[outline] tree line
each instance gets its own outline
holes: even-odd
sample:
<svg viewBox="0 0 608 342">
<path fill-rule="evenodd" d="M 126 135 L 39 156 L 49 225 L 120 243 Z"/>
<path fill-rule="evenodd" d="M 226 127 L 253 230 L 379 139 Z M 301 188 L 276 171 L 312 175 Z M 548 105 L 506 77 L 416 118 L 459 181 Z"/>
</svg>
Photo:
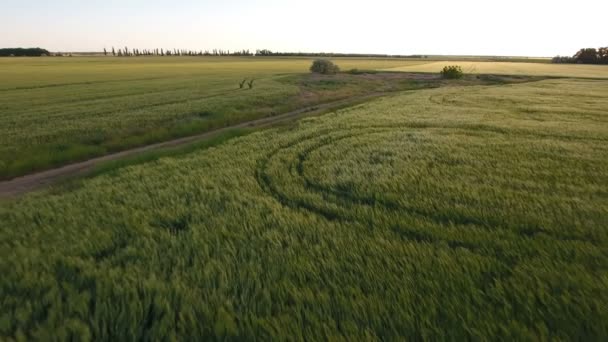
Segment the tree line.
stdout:
<svg viewBox="0 0 608 342">
<path fill-rule="evenodd" d="M 259 49 L 254 52 L 247 49 L 234 51 L 219 49 L 208 50 L 170 49 L 161 48 L 149 49 L 128 48 L 130 47 L 118 48 L 113 47 L 110 49 L 104 48 L 102 53 L 106 56 L 126 57 L 137 56 L 276 56 L 287 57 L 291 56 L 296 57 L 351 57 L 384 58 L 429 58 L 425 55 L 401 55 L 379 54 L 338 53 L 328 53 L 322 52 L 318 53 L 298 52 L 276 52 L 266 49 Z M 12 48 L 8 49 L 0 49 L 0 56 L 65 56 L 61 53 L 52 53 L 45 49 L 37 48 Z"/>
<path fill-rule="evenodd" d="M 351 53 L 328 53 L 322 52 L 318 53 L 302 52 L 274 52 L 267 49 L 261 50 L 256 50 L 255 56 L 281 56 L 312 57 L 337 57 L 335 58 L 344 57 L 358 57 L 381 58 L 428 58 L 428 55 L 402 55 L 380 54 L 373 54 Z"/>
<path fill-rule="evenodd" d="M 585 48 L 581 49 L 574 55 L 572 57 L 568 56 L 557 56 L 552 59 L 552 63 L 567 63 L 590 64 L 608 64 L 608 47 L 601 47 L 597 49 L 593 48 Z"/>
<path fill-rule="evenodd" d="M 116 56 L 120 57 L 129 56 L 276 56 L 313 57 L 371 57 L 394 58 L 428 58 L 428 56 L 422 55 L 400 55 L 378 54 L 335 53 L 323 53 L 287 52 L 276 52 L 266 49 L 259 49 L 254 52 L 247 49 L 234 51 L 218 49 L 208 50 L 161 49 L 130 49 L 127 47 L 117 49 L 113 47 L 109 50 L 104 47 L 103 52 L 105 56 Z"/>
<path fill-rule="evenodd" d="M 161 48 L 149 49 L 139 49 L 135 48 L 131 49 L 127 47 L 117 49 L 112 46 L 111 50 L 103 49 L 103 52 L 105 56 L 111 55 L 120 57 L 141 56 L 253 56 L 254 54 L 248 50 L 244 50 L 232 51 L 219 49 L 207 50 L 168 49 Z"/>
<path fill-rule="evenodd" d="M 10 57 L 14 56 L 18 57 L 31 56 L 48 56 L 52 54 L 48 50 L 40 48 L 2 48 L 0 51 L 0 57 Z"/>
</svg>

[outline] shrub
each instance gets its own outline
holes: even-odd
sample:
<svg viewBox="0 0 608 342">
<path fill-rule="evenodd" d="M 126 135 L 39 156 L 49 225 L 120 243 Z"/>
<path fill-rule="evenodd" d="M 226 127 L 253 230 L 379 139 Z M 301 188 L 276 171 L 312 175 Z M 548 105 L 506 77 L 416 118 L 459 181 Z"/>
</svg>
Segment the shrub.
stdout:
<svg viewBox="0 0 608 342">
<path fill-rule="evenodd" d="M 441 73 L 442 77 L 448 79 L 455 79 L 462 78 L 464 74 L 463 73 L 462 68 L 459 66 L 446 66 L 442 69 Z"/>
<path fill-rule="evenodd" d="M 328 60 L 322 59 L 319 59 L 315 60 L 310 68 L 310 71 L 314 73 L 329 74 L 335 74 L 339 71 L 339 67 L 332 62 Z"/>
</svg>

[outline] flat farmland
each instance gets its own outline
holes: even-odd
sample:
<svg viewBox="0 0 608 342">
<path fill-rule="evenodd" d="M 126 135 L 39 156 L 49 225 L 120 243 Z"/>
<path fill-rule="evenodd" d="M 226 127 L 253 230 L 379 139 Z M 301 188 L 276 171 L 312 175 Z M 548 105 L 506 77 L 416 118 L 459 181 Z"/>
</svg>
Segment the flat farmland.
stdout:
<svg viewBox="0 0 608 342">
<path fill-rule="evenodd" d="M 356 74 L 342 74 L 339 79 L 308 76 L 311 58 L 191 57 L 143 57 L 115 58 L 93 57 L 60 58 L 5 58 L 0 60 L 0 73 L 3 81 L 0 87 L 0 179 L 7 179 L 130 148 L 178 138 L 336 100 L 378 92 L 424 88 L 423 82 L 394 78 L 372 78 Z M 480 61 L 440 62 L 433 60 L 411 59 L 339 58 L 334 60 L 345 72 L 354 69 L 436 73 L 444 64 L 461 64 L 469 74 L 542 75 L 560 77 L 608 77 L 608 68 L 604 66 L 566 65 Z M 238 85 L 245 79 L 254 79 L 253 88 Z"/>
<path fill-rule="evenodd" d="M 0 1 L 0 342 L 47 341 L 224 341 L 523 341 L 608 341 L 608 47 L 606 43 L 606 2 L 522 1 L 502 5 L 476 1 Z"/>
<path fill-rule="evenodd" d="M 307 74 L 311 59 L 292 58 L 190 58 L 186 57 L 172 58 L 123 58 L 76 57 L 72 58 L 0 58 L 0 73 L 2 80 L 0 87 L 0 178 L 8 178 L 132 147 L 194 134 L 248 120 L 273 115 L 302 107 L 363 93 L 372 89 L 382 90 L 382 84 L 349 80 L 337 82 L 320 80 L 306 83 L 298 82 L 297 75 Z M 419 61 L 350 58 L 335 61 L 344 69 L 383 69 L 420 63 Z M 245 78 L 255 80 L 252 90 L 246 85 L 241 89 L 238 84 Z"/>
<path fill-rule="evenodd" d="M 416 340 L 606 340 L 608 336 L 608 191 L 608 80 L 551 79 L 535 82 L 487 86 L 454 86 L 397 93 L 374 101 L 228 140 L 220 145 L 117 170 L 61 187 L 0 203 L 0 293 L 0 337 L 118 340 L 126 336 L 134 340 L 291 340 L 401 340 L 404 336 Z"/>
<path fill-rule="evenodd" d="M 540 63 L 512 62 L 503 62 L 463 61 L 435 61 L 424 63 L 404 66 L 388 69 L 394 71 L 421 72 L 438 73 L 445 65 L 460 65 L 465 73 L 474 74 L 491 74 L 514 75 L 540 76 L 563 77 L 596 78 L 608 78 L 608 66 L 602 65 L 562 64 Z"/>
</svg>

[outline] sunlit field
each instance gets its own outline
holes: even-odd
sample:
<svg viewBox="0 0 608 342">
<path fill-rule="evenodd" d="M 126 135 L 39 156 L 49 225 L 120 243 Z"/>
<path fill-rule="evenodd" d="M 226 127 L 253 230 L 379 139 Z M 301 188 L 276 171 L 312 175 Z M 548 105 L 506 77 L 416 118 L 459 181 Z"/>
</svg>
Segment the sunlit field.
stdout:
<svg viewBox="0 0 608 342">
<path fill-rule="evenodd" d="M 388 87 L 385 82 L 359 76 L 345 77 L 339 80 L 317 78 L 312 80 L 304 78 L 311 63 L 311 58 L 243 57 L 140 57 L 116 58 L 91 57 L 58 58 L 0 58 L 0 73 L 4 77 L 0 89 L 0 179 L 7 179 L 134 147 L 196 134 L 258 118 L 272 116 L 304 107 L 373 92 L 419 88 L 421 85 L 394 80 Z M 351 69 L 429 72 L 436 72 L 445 64 L 460 63 L 468 74 L 483 73 L 588 77 L 608 77 L 608 66 L 558 65 L 542 63 L 470 62 L 440 62 L 422 59 L 339 58 L 333 60 L 347 74 Z M 254 79 L 253 88 L 238 85 L 245 79 Z"/>
<path fill-rule="evenodd" d="M 439 72 L 445 65 L 460 65 L 465 73 L 480 74 L 526 75 L 541 76 L 568 77 L 595 78 L 608 78 L 608 66 L 604 65 L 563 64 L 540 63 L 490 62 L 464 61 L 435 61 L 428 63 L 404 66 L 388 69 L 394 71 L 421 72 Z"/>
<path fill-rule="evenodd" d="M 4 91 L 19 88 L 35 89 L 47 86 L 63 86 L 83 84 L 96 85 L 103 82 L 133 81 L 151 79 L 200 78 L 206 76 L 226 76 L 226 81 L 240 81 L 240 77 L 262 77 L 284 73 L 300 73 L 307 72 L 313 58 L 279 57 L 136 57 L 117 58 L 97 57 L 31 58 L 24 57 L 20 58 L 0 58 L 0 69 L 4 78 L 0 89 Z M 345 70 L 354 68 L 365 69 L 383 69 L 428 63 L 428 61 L 417 59 L 381 59 L 359 58 L 338 58 L 333 60 Z"/>
<path fill-rule="evenodd" d="M 252 119 L 269 116 L 299 108 L 376 90 L 385 90 L 382 84 L 360 80 L 298 82 L 297 75 L 307 74 L 311 59 L 214 57 L 140 58 L 67 57 L 63 58 L 0 58 L 0 72 L 2 79 L 0 86 L 0 178 L 8 178 L 132 147 L 194 134 Z M 420 61 L 351 58 L 336 61 L 345 69 L 382 69 L 420 63 Z M 241 89 L 238 84 L 246 78 L 254 81 L 252 90 L 245 84 Z"/>
<path fill-rule="evenodd" d="M 301 120 L 285 127 L 261 131 L 182 156 L 119 169 L 97 177 L 0 203 L 0 293 L 0 337 L 112 340 L 306 339 L 383 340 L 546 340 L 608 340 L 608 189 L 608 80 L 554 79 L 535 82 L 489 86 L 458 86 L 403 92 L 350 108 Z M 24 129 L 23 119 L 37 121 L 44 130 L 65 132 L 60 125 L 39 123 L 55 116 L 102 125 L 94 101 L 116 104 L 117 127 L 133 117 L 175 116 L 166 103 L 138 113 L 138 104 L 175 98 L 198 110 L 194 97 L 232 90 L 235 81 L 249 73 L 262 79 L 253 101 L 259 101 L 265 90 L 290 93 L 290 87 L 278 87 L 268 75 L 307 67 L 308 61 L 265 61 L 250 69 L 249 62 L 219 63 L 216 75 L 195 62 L 144 75 L 118 73 L 98 76 L 114 82 L 4 91 L 2 119 Z M 562 70 L 588 70 L 575 65 Z M 64 82 L 79 83 L 77 75 Z M 160 80 L 137 80 L 152 75 Z M 20 86 L 31 84 L 24 76 Z M 421 72 L 425 65 L 410 67 Z"/>
</svg>

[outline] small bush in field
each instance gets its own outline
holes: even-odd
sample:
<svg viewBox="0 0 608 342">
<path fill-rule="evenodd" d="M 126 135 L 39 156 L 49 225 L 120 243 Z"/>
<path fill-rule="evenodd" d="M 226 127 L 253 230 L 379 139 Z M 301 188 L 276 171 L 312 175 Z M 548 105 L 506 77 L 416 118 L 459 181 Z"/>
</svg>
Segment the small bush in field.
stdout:
<svg viewBox="0 0 608 342">
<path fill-rule="evenodd" d="M 339 67 L 332 62 L 328 60 L 322 59 L 319 59 L 315 60 L 310 68 L 310 71 L 314 73 L 327 74 L 335 74 L 339 71 Z"/>
<path fill-rule="evenodd" d="M 464 74 L 461 67 L 459 66 L 446 66 L 442 69 L 441 73 L 442 77 L 448 79 L 457 79 L 462 78 Z"/>
</svg>

